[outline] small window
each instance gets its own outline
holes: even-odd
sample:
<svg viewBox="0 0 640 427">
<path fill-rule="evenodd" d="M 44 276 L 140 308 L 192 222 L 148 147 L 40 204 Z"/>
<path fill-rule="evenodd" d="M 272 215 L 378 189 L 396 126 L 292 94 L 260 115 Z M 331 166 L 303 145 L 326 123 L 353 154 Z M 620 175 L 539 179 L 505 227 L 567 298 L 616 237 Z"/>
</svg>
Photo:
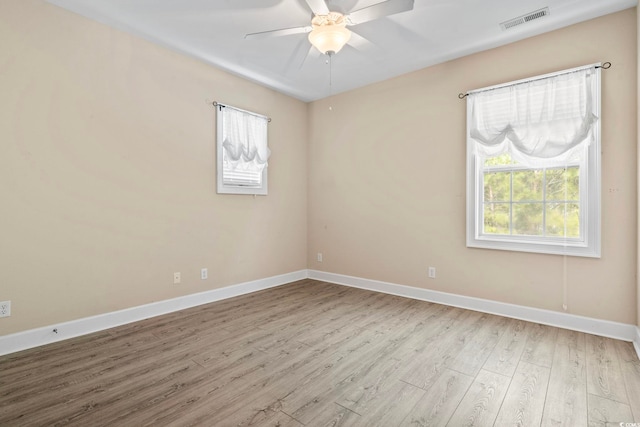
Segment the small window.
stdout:
<svg viewBox="0 0 640 427">
<path fill-rule="evenodd" d="M 468 99 L 467 176 L 467 247 L 473 247 L 593 257 L 600 257 L 600 69 L 590 66 L 471 92 Z"/>
<path fill-rule="evenodd" d="M 267 160 L 270 154 L 267 142 L 267 129 L 269 120 L 267 117 L 226 105 L 216 103 L 217 139 L 217 192 L 221 194 L 244 194 L 267 195 Z"/>
</svg>

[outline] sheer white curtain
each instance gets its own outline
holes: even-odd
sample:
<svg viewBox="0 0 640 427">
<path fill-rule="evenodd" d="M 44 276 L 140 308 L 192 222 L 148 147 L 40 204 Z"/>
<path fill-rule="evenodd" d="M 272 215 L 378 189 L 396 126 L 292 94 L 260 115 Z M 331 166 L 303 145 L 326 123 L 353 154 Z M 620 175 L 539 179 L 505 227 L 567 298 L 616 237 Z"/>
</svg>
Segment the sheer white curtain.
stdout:
<svg viewBox="0 0 640 427">
<path fill-rule="evenodd" d="M 232 174 L 246 172 L 252 175 L 261 174 L 267 163 L 270 152 L 267 143 L 267 118 L 225 106 L 222 110 L 223 130 L 223 142 L 225 170 L 229 170 Z"/>
<path fill-rule="evenodd" d="M 484 157 L 490 157 L 508 152 L 519 163 L 532 167 L 553 162 L 563 163 L 582 153 L 594 138 L 593 132 L 594 124 L 598 119 L 596 112 L 597 81 L 596 76 L 600 71 L 592 66 L 591 67 L 538 79 L 470 93 L 468 98 L 469 130 L 469 137 L 475 144 L 476 153 Z"/>
</svg>

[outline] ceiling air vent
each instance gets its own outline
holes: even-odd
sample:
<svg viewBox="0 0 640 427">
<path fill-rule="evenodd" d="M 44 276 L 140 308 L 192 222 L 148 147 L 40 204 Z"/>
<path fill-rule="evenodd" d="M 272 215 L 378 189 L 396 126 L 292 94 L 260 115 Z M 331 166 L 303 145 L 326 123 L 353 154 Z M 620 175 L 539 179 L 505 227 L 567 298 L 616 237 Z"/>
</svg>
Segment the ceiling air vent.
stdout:
<svg viewBox="0 0 640 427">
<path fill-rule="evenodd" d="M 549 10 L 547 6 L 545 8 L 537 10 L 533 12 L 527 14 L 504 22 L 500 24 L 502 30 L 507 30 L 520 25 L 543 17 L 549 15 Z"/>
</svg>

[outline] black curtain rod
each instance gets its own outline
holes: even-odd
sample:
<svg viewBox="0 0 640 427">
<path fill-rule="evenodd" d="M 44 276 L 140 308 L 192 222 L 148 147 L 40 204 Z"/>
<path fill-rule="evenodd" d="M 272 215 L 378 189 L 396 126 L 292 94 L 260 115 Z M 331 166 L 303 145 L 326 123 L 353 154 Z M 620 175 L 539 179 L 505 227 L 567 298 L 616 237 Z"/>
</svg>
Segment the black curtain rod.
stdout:
<svg viewBox="0 0 640 427">
<path fill-rule="evenodd" d="M 608 69 L 612 66 L 611 62 L 606 62 L 601 65 L 597 65 L 593 68 L 599 69 L 597 68 Z M 465 93 L 459 93 L 458 96 L 459 99 L 463 99 L 467 97 L 469 94 L 469 92 Z M 577 70 L 570 70 L 572 71 L 567 71 L 567 73 L 560 73 L 557 75 L 572 73 L 570 72 L 574 72 Z M 538 79 L 536 79 L 532 79 L 528 81 L 534 81 Z"/>
<path fill-rule="evenodd" d="M 220 103 L 216 101 L 213 101 L 212 104 L 214 107 L 229 108 L 249 114 L 259 117 L 266 118 L 269 123 L 271 122 L 271 118 L 270 117 L 259 114 L 249 111 L 232 106 L 225 104 Z"/>
</svg>

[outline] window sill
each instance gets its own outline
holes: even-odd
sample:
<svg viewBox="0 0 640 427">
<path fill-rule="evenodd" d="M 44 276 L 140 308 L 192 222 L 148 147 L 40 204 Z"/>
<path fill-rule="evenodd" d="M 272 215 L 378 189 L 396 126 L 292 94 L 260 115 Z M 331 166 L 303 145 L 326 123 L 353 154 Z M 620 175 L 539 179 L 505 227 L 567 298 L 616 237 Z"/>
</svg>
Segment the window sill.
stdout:
<svg viewBox="0 0 640 427">
<path fill-rule="evenodd" d="M 467 247 L 472 248 L 490 249 L 497 250 L 536 253 L 556 255 L 597 258 L 601 257 L 600 252 L 584 244 L 579 244 L 573 243 L 570 245 L 566 245 L 559 243 L 546 243 L 491 239 L 485 238 L 477 239 L 471 238 L 467 240 Z M 597 247 L 600 245 L 593 245 Z"/>
</svg>

